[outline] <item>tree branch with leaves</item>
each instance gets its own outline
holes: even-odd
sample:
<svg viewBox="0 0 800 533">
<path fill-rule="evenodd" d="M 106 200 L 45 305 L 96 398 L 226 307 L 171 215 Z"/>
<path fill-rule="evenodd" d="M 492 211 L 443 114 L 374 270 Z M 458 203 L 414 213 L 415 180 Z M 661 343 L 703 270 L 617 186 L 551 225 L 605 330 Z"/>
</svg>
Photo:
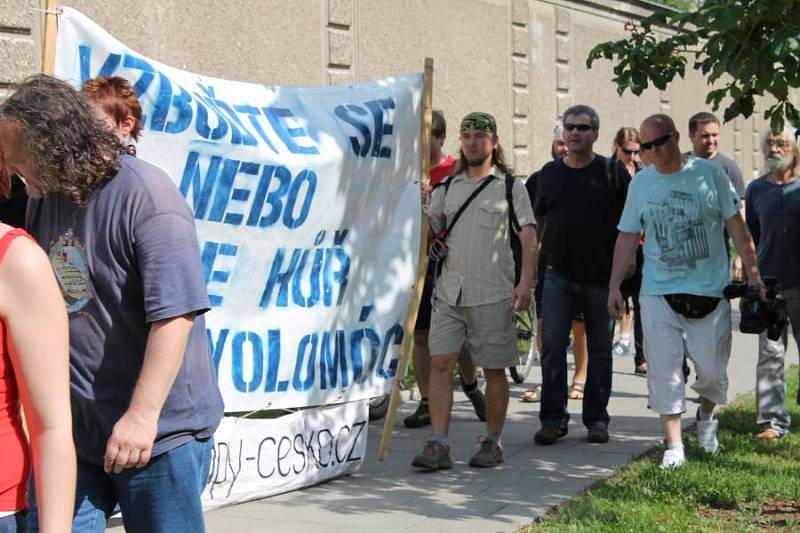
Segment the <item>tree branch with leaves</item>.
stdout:
<svg viewBox="0 0 800 533">
<path fill-rule="evenodd" d="M 587 59 L 588 69 L 597 60 L 603 58 L 613 61 L 614 82 L 620 95 L 627 90 L 638 96 L 651 85 L 662 91 L 678 76 L 684 78 L 689 64 L 705 76 L 710 85 L 719 82 L 722 86 L 708 92 L 706 101 L 716 111 L 726 96 L 730 98 L 723 115 L 725 123 L 739 116 L 747 118 L 753 114 L 756 96 L 772 96 L 776 102 L 763 112 L 774 132 L 779 132 L 787 121 L 800 131 L 800 113 L 791 100 L 791 89 L 800 89 L 800 0 L 707 0 L 694 12 L 658 12 L 644 19 L 637 25 L 631 22 L 625 25 L 630 35 L 625 39 L 601 43 L 592 49 Z"/>
</svg>

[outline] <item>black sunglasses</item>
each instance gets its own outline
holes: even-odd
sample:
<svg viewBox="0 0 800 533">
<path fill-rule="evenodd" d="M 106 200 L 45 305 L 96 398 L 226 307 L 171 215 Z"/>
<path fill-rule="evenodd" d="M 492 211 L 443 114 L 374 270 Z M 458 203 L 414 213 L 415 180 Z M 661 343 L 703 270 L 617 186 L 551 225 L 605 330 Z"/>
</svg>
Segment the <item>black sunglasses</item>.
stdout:
<svg viewBox="0 0 800 533">
<path fill-rule="evenodd" d="M 636 149 L 632 149 L 622 148 L 620 149 L 626 154 L 630 155 L 634 155 L 639 154 L 640 150 Z"/>
<path fill-rule="evenodd" d="M 585 124 L 570 124 L 564 124 L 564 129 L 567 131 L 572 131 L 576 129 L 579 131 L 584 132 L 594 129 L 591 125 Z"/>
<path fill-rule="evenodd" d="M 649 142 L 645 142 L 640 144 L 640 151 L 647 151 L 655 147 L 659 147 L 663 145 L 673 136 L 675 132 L 674 131 L 667 134 L 657 138 Z"/>
</svg>

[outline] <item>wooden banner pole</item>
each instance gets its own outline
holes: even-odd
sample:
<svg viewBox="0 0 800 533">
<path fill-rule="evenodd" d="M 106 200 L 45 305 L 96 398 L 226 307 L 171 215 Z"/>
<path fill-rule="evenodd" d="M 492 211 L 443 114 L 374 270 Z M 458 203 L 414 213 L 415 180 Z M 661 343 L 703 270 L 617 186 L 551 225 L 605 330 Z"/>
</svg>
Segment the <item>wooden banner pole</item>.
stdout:
<svg viewBox="0 0 800 533">
<path fill-rule="evenodd" d="M 385 461 L 388 455 L 388 450 L 395 424 L 396 412 L 400 397 L 400 387 L 405 374 L 409 358 L 414 348 L 414 331 L 428 263 L 427 250 L 428 219 L 424 204 L 421 215 L 421 224 L 419 254 L 416 279 L 413 296 L 409 304 L 405 326 L 405 332 L 401 346 L 399 359 L 379 449 L 379 461 Z M 420 132 L 421 186 L 425 190 L 429 190 L 430 154 L 430 138 L 432 103 L 433 58 L 425 58 L 424 66 L 421 121 Z"/>
<path fill-rule="evenodd" d="M 57 35 L 57 17 L 56 12 L 58 8 L 58 0 L 47 0 L 44 24 L 43 53 L 42 60 L 42 73 L 52 76 L 54 74 L 55 54 Z"/>
</svg>

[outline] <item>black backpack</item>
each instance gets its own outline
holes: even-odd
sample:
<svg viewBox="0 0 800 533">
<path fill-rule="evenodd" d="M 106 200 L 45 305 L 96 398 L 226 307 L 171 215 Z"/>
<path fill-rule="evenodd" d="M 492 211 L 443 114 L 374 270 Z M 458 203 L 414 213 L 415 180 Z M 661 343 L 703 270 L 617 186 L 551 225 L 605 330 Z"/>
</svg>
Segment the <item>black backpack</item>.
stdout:
<svg viewBox="0 0 800 533">
<path fill-rule="evenodd" d="M 515 268 L 515 287 L 519 282 L 521 277 L 522 263 L 522 245 L 518 233 L 522 230 L 515 212 L 513 201 L 513 185 L 516 178 L 510 175 L 505 175 L 505 181 L 506 197 L 509 207 L 509 222 L 511 231 L 509 231 L 510 242 Z"/>
</svg>

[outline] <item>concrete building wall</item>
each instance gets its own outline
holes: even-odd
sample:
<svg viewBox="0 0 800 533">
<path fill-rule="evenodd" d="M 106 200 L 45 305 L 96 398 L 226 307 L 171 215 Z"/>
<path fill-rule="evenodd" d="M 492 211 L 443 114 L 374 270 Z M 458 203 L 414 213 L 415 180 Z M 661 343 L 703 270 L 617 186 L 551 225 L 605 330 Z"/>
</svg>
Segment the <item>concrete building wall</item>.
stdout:
<svg viewBox="0 0 800 533">
<path fill-rule="evenodd" d="M 61 2 L 85 13 L 134 50 L 165 63 L 205 75 L 277 85 L 313 85 L 349 83 L 422 70 L 424 57 L 434 57 L 434 107 L 443 110 L 451 126 L 446 151 L 457 153 L 457 126 L 461 116 L 472 110 L 484 110 L 497 116 L 501 141 L 519 174 L 529 174 L 548 160 L 554 120 L 570 105 L 584 102 L 596 108 L 602 120 L 597 152 L 609 154 L 614 132 L 621 126 L 638 126 L 643 117 L 659 111 L 674 117 L 682 137 L 681 148 L 690 149 L 686 123 L 693 112 L 707 109 L 704 100 L 708 88 L 704 79 L 693 71 L 663 92 L 651 88 L 640 97 L 616 94 L 610 62 L 598 61 L 592 69 L 585 68 L 586 55 L 596 43 L 625 36 L 624 23 L 647 15 L 654 6 L 645 1 L 541 0 L 72 0 Z M 0 99 L 24 77 L 40 70 L 42 0 L 0 0 Z M 756 141 L 764 122 L 757 117 L 724 125 L 720 150 L 738 161 L 747 179 L 761 163 Z"/>
</svg>

